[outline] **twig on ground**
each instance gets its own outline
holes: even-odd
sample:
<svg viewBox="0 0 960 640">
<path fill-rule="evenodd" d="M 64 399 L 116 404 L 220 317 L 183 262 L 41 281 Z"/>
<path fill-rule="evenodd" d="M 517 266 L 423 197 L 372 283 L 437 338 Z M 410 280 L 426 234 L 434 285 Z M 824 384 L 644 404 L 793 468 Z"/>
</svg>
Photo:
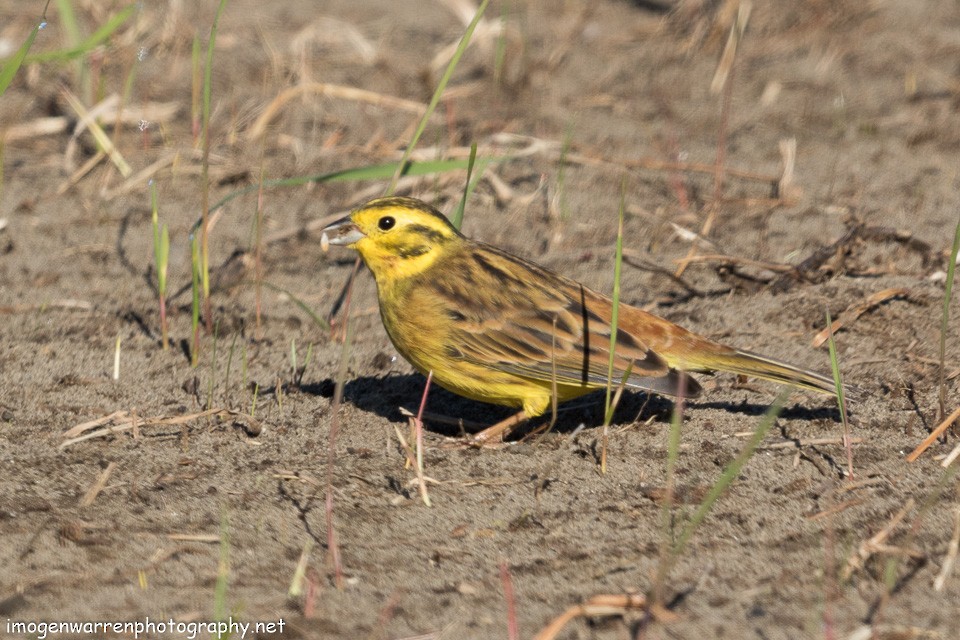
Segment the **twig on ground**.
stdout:
<svg viewBox="0 0 960 640">
<path fill-rule="evenodd" d="M 104 417 L 77 425 L 62 434 L 66 440 L 59 445 L 60 450 L 87 440 L 148 427 L 182 425 L 200 418 L 216 415 L 222 417 L 229 417 L 244 423 L 248 434 L 254 434 L 259 433 L 259 427 L 256 421 L 245 413 L 228 409 L 219 408 L 206 410 L 196 413 L 177 416 L 139 418 L 125 411 L 118 411 Z M 116 424 L 98 429 L 89 433 L 86 432 L 112 422 Z"/>
<path fill-rule="evenodd" d="M 864 228 L 862 224 L 856 224 L 835 241 L 829 245 L 818 248 L 807 258 L 798 264 L 795 269 L 782 275 L 772 283 L 772 289 L 774 293 L 784 293 L 802 280 L 810 280 L 814 272 L 839 253 L 845 252 L 854 241 L 860 237 Z"/>
<path fill-rule="evenodd" d="M 958 407 L 948 416 L 905 458 L 909 462 L 913 462 L 943 434 L 960 416 L 960 407 Z"/>
<path fill-rule="evenodd" d="M 579 617 L 625 616 L 629 611 L 646 611 L 653 614 L 660 622 L 670 622 L 678 617 L 668 610 L 659 607 L 656 612 L 648 604 L 646 597 L 640 594 L 625 594 L 623 595 L 597 595 L 590 598 L 586 603 L 569 607 L 565 612 L 558 616 L 534 636 L 534 640 L 554 640 L 568 623 Z"/>
<path fill-rule="evenodd" d="M 851 323 L 867 312 L 892 299 L 901 298 L 909 299 L 912 292 L 905 288 L 888 288 L 873 294 L 864 300 L 850 306 L 838 315 L 837 319 L 833 321 L 831 325 L 818 332 L 811 342 L 811 346 L 818 348 L 828 341 L 831 332 L 835 334 L 840 328 Z"/>
</svg>

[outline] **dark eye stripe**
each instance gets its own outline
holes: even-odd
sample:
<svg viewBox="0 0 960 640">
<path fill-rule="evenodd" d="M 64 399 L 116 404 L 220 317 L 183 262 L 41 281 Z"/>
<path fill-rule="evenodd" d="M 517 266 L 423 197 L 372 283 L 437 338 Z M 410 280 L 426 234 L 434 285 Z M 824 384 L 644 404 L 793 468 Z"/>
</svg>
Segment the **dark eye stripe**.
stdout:
<svg viewBox="0 0 960 640">
<path fill-rule="evenodd" d="M 411 224 L 405 228 L 410 232 L 421 236 L 432 242 L 440 242 L 446 239 L 447 236 L 441 232 L 425 225 L 417 224 Z"/>
</svg>

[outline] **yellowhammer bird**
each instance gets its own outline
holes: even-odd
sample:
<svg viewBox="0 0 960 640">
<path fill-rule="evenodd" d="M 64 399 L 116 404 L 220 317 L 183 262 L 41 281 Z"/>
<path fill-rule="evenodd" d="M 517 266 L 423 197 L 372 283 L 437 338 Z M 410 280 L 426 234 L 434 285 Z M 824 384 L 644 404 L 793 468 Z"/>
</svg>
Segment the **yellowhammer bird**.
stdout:
<svg viewBox="0 0 960 640">
<path fill-rule="evenodd" d="M 357 250 L 376 280 L 382 321 L 396 349 L 421 373 L 433 372 L 433 379 L 444 388 L 475 400 L 521 408 L 522 412 L 474 436 L 481 443 L 503 435 L 523 420 L 544 414 L 555 392 L 561 402 L 607 386 L 612 312 L 612 299 L 526 260 L 461 235 L 443 215 L 428 204 L 412 198 L 390 197 L 373 200 L 323 230 L 323 244 L 345 245 Z M 832 378 L 766 357 L 719 344 L 635 307 L 619 304 L 613 383 L 618 384 L 631 364 L 627 388 L 672 395 L 697 396 L 702 388 L 686 372 L 728 371 L 831 394 L 836 393 Z"/>
</svg>

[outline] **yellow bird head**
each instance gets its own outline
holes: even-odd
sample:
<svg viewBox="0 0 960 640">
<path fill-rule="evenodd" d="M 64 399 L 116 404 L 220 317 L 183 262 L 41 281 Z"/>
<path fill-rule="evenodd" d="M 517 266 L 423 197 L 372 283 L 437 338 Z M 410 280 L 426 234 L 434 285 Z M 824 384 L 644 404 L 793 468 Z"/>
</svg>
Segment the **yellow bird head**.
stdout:
<svg viewBox="0 0 960 640">
<path fill-rule="evenodd" d="M 464 238 L 440 212 L 419 200 L 401 197 L 378 198 L 354 210 L 346 217 L 326 227 L 323 231 L 324 244 L 340 245 L 356 249 L 379 283 L 384 278 L 395 279 L 418 274 L 432 265 L 434 261 L 454 244 L 464 242 Z"/>
</svg>

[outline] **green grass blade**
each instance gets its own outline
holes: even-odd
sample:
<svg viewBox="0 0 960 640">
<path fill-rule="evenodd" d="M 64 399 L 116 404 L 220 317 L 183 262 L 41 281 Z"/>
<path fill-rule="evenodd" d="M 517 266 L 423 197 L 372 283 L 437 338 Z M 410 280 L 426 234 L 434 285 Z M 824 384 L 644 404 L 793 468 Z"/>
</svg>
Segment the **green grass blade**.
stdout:
<svg viewBox="0 0 960 640">
<path fill-rule="evenodd" d="M 848 480 L 853 481 L 853 472 L 852 449 L 850 443 L 850 431 L 847 416 L 844 388 L 840 371 L 838 359 L 832 327 L 832 319 L 828 308 L 826 311 L 826 321 L 828 332 L 828 345 L 833 379 L 835 384 L 836 395 L 842 423 L 844 431 L 844 442 L 847 453 L 848 471 Z"/>
<path fill-rule="evenodd" d="M 939 404 L 940 414 L 939 419 L 942 421 L 946 414 L 946 395 L 945 362 L 946 338 L 954 278 L 957 259 L 960 252 L 960 219 L 958 221 L 948 262 L 941 327 L 939 347 Z"/>
<path fill-rule="evenodd" d="M 82 40 L 82 35 L 73 10 L 72 0 L 56 0 L 57 12 L 60 18 L 60 23 L 66 32 L 69 48 L 78 47 Z"/>
<path fill-rule="evenodd" d="M 606 391 L 605 412 L 609 413 L 612 395 L 614 363 L 618 326 L 618 321 L 620 297 L 620 286 L 623 250 L 623 231 L 625 207 L 625 193 L 622 192 L 618 216 L 618 226 L 615 255 L 614 278 L 612 300 L 612 308 L 611 329 L 609 349 L 608 376 Z M 606 420 L 605 427 L 609 424 Z"/>
<path fill-rule="evenodd" d="M 501 6 L 500 26 L 500 30 L 495 51 L 494 66 L 494 86 L 499 91 L 503 82 L 503 72 L 506 60 L 507 44 L 507 27 L 508 3 L 504 2 Z"/>
<path fill-rule="evenodd" d="M 613 417 L 617 407 L 620 395 L 625 388 L 632 373 L 632 369 L 634 365 L 633 361 L 628 363 L 626 368 L 612 400 L 606 410 L 604 420 L 608 427 L 612 422 Z"/>
<path fill-rule="evenodd" d="M 150 181 L 151 203 L 151 217 L 154 247 L 155 265 L 157 273 L 158 292 L 162 295 L 165 293 L 166 287 L 167 268 L 169 252 L 169 235 L 167 225 L 160 226 L 158 216 L 158 199 L 155 181 Z"/>
<path fill-rule="evenodd" d="M 476 188 L 483 176 L 488 166 L 498 159 L 490 158 L 482 158 L 477 161 L 475 171 L 472 180 L 468 172 L 468 180 L 465 192 L 464 205 Z"/>
<path fill-rule="evenodd" d="M 387 196 L 393 193 L 400 178 L 404 173 L 404 169 L 415 147 L 423 133 L 452 75 L 468 45 L 475 29 L 487 7 L 489 0 L 483 0 L 465 31 L 458 46 L 436 88 L 427 109 L 422 117 L 412 138 L 405 151 L 401 161 L 394 174 L 387 191 Z"/>
<path fill-rule="evenodd" d="M 786 388 L 778 395 L 761 420 L 750 439 L 737 457 L 727 465 L 717 482 L 713 485 L 700 505 L 684 527 L 673 546 L 672 555 L 675 560 L 682 553 L 685 547 L 716 502 L 740 473 L 745 465 L 774 424 L 792 390 Z"/>
<path fill-rule="evenodd" d="M 131 4 L 113 16 L 93 34 L 77 46 L 50 52 L 45 52 L 28 56 L 24 62 L 29 63 L 64 62 L 87 55 L 90 51 L 104 42 L 121 26 L 131 17 L 137 8 L 137 4 Z"/>
<path fill-rule="evenodd" d="M 168 227 L 165 222 L 161 227 L 160 244 L 159 248 L 160 250 L 158 261 L 158 283 L 160 295 L 165 295 L 166 291 L 167 279 L 169 260 L 169 250 L 170 244 Z"/>
<path fill-rule="evenodd" d="M 44 21 L 33 28 L 25 41 L 14 55 L 8 59 L 6 63 L 0 71 L 0 95 L 4 95 L 3 94 L 12 81 L 20 67 L 24 64 L 27 54 L 40 30 L 46 26 L 46 22 Z"/>
<path fill-rule="evenodd" d="M 667 465 L 667 492 L 662 511 L 663 538 L 660 563 L 657 569 L 652 596 L 655 601 L 662 602 L 664 584 L 669 574 L 694 534 L 715 504 L 742 470 L 773 425 L 790 393 L 790 389 L 786 389 L 779 394 L 762 419 L 748 442 L 738 456 L 727 465 L 672 545 L 670 541 L 673 532 L 672 523 L 673 492 L 675 468 L 679 453 L 681 418 L 681 411 L 675 409 L 671 427 Z"/>
<path fill-rule="evenodd" d="M 668 438 L 666 466 L 664 480 L 664 493 L 661 505 L 661 538 L 659 548 L 659 562 L 654 577 L 650 596 L 653 602 L 663 603 L 664 586 L 668 575 L 675 561 L 672 543 L 675 539 L 673 510 L 676 480 L 676 468 L 679 457 L 682 430 L 685 395 L 685 379 L 680 378 L 678 382 L 677 398 L 674 404 Z"/>
<path fill-rule="evenodd" d="M 209 231 L 206 224 L 209 213 L 208 199 L 209 195 L 209 151 L 210 147 L 209 128 L 213 57 L 219 21 L 226 4 L 227 0 L 220 0 L 211 28 L 207 49 L 206 63 L 204 73 L 202 127 L 203 154 L 202 159 L 202 215 L 203 219 L 201 243 L 201 277 L 205 307 L 208 313 L 211 313 L 210 296 L 209 255 Z M 213 318 L 207 317 L 208 332 Z"/>
<path fill-rule="evenodd" d="M 212 80 L 212 68 L 215 43 L 217 35 L 219 20 L 225 7 L 227 0 L 220 0 L 210 31 L 210 36 L 208 41 L 204 74 L 202 115 L 203 123 L 203 135 L 205 140 L 207 139 L 210 113 L 211 90 Z"/>
<path fill-rule="evenodd" d="M 74 48 L 79 46 L 84 39 L 73 10 L 73 0 L 56 0 L 57 10 L 60 19 L 59 21 L 66 34 L 68 48 Z M 90 81 L 85 62 L 81 59 L 75 63 L 75 69 L 77 84 L 85 100 L 89 102 L 92 97 L 90 93 Z"/>
<path fill-rule="evenodd" d="M 620 285 L 622 265 L 623 245 L 623 230 L 625 206 L 625 183 L 621 191 L 621 198 L 618 216 L 618 226 L 615 256 L 613 293 L 612 298 L 612 313 L 609 351 L 608 376 L 606 388 L 605 411 L 605 418 L 603 428 L 600 467 L 601 473 L 606 473 L 606 459 L 608 432 L 613 413 L 612 398 L 614 364 L 618 326 L 618 321 L 620 297 Z"/>
<path fill-rule="evenodd" d="M 200 40 L 199 36 L 196 32 L 192 41 L 191 56 L 191 124 L 193 135 L 193 142 L 196 147 L 198 139 L 200 124 L 201 101 L 202 85 L 200 66 Z"/>
<path fill-rule="evenodd" d="M 477 147 L 476 141 L 471 146 L 470 156 L 468 160 L 466 181 L 463 195 L 451 221 L 457 230 L 461 229 L 466 203 L 471 191 L 470 187 L 471 181 L 471 177 L 476 159 Z"/>
<path fill-rule="evenodd" d="M 835 383 L 835 388 L 837 397 L 841 412 L 844 413 L 845 401 L 844 390 L 840 373 L 835 343 L 833 336 L 831 315 L 828 308 L 826 311 L 826 321 L 828 332 L 828 346 L 833 378 Z"/>
<path fill-rule="evenodd" d="M 193 340 L 191 354 L 191 365 L 194 367 L 198 366 L 200 343 L 199 321 L 200 311 L 200 271 L 199 238 L 195 235 L 191 235 L 191 274 L 192 304 L 191 325 L 193 336 Z"/>
</svg>

